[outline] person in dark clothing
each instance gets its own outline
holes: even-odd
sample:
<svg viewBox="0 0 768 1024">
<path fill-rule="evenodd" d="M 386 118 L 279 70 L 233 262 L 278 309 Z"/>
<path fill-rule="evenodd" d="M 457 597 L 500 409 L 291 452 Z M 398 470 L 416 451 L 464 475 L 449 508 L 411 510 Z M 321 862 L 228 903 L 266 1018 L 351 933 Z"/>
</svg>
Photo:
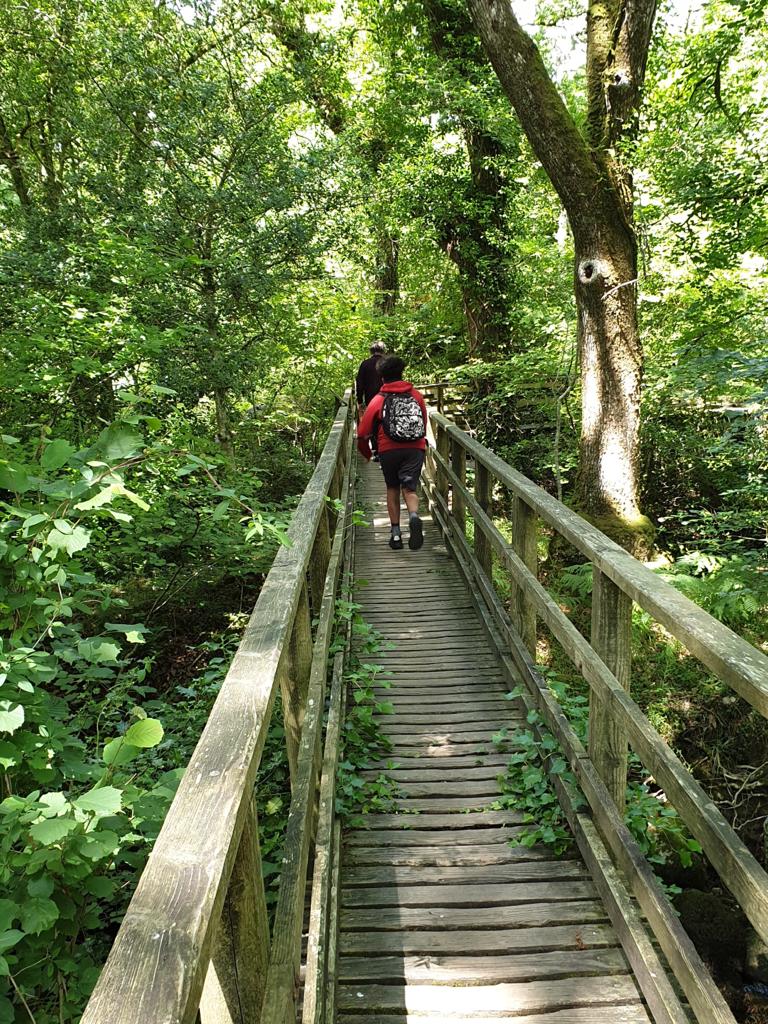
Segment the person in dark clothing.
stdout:
<svg viewBox="0 0 768 1024">
<path fill-rule="evenodd" d="M 370 357 L 362 361 L 358 370 L 356 378 L 356 395 L 361 414 L 364 414 L 366 408 L 378 393 L 382 385 L 382 380 L 378 367 L 382 358 L 386 353 L 386 346 L 381 340 L 370 344 Z M 378 461 L 376 437 L 371 436 L 371 449 L 373 453 L 374 460 Z"/>
<path fill-rule="evenodd" d="M 371 459 L 367 441 L 375 436 L 386 487 L 388 510 L 391 528 L 389 546 L 396 551 L 403 548 L 400 524 L 400 496 L 401 490 L 409 515 L 409 538 L 408 545 L 411 550 L 418 550 L 423 545 L 423 524 L 418 514 L 419 500 L 417 488 L 425 456 L 427 411 L 423 396 L 408 382 L 403 380 L 404 362 L 399 356 L 390 355 L 380 361 L 379 368 L 384 382 L 379 393 L 370 401 L 358 428 L 358 449 L 365 459 Z M 412 439 L 405 441 L 393 440 L 384 429 L 382 418 L 386 413 L 384 407 L 388 395 L 402 396 L 392 402 L 398 401 L 410 407 L 406 412 L 413 415 L 417 429 L 411 429 Z"/>
</svg>

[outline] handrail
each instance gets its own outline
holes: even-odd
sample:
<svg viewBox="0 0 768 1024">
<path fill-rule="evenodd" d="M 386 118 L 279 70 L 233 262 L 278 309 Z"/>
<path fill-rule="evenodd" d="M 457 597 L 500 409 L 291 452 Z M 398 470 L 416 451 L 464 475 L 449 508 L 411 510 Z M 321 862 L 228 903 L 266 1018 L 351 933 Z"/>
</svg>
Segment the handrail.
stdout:
<svg viewBox="0 0 768 1024">
<path fill-rule="evenodd" d="M 432 412 L 436 424 L 461 444 L 464 450 L 586 557 L 617 585 L 619 589 L 655 618 L 703 664 L 768 718 L 768 658 L 750 644 L 659 577 L 595 527 L 506 463 L 439 413 Z"/>
<path fill-rule="evenodd" d="M 352 408 L 348 391 L 312 477 L 287 530 L 291 543 L 278 551 L 241 641 L 127 911 L 104 968 L 82 1018 L 83 1024 L 194 1024 L 200 1008 L 201 1021 L 257 1021 L 266 985 L 268 930 L 260 867 L 253 790 L 278 687 L 282 690 L 288 753 L 294 790 L 299 776 L 302 729 L 313 666 L 322 658 L 324 670 L 330 633 L 327 621 L 338 577 L 340 542 L 331 549 L 328 498 L 339 498 L 344 474 L 350 467 Z M 317 615 L 321 596 L 326 625 L 313 642 L 309 602 Z M 229 887 L 237 889 L 226 926 L 220 923 Z M 245 918 L 240 907 L 251 908 Z"/>
<path fill-rule="evenodd" d="M 763 714 L 768 714 L 768 658 L 680 594 L 583 519 L 550 496 L 434 409 L 429 410 L 434 443 L 430 450 L 427 487 L 435 518 L 489 613 L 495 635 L 503 637 L 515 678 L 525 681 L 532 701 L 558 739 L 590 806 L 597 827 L 620 869 L 624 872 L 700 1022 L 733 1022 L 732 1016 L 656 883 L 641 853 L 621 820 L 629 743 L 656 778 L 763 940 L 768 942 L 768 876 L 734 832 L 711 799 L 658 734 L 629 695 L 631 610 L 632 600 L 653 615 L 706 666 L 745 697 Z M 536 516 L 540 516 L 593 562 L 592 643 L 583 637 L 537 579 Z M 538 615 L 590 685 L 589 752 L 584 749 L 535 665 L 535 623 Z M 509 489 L 514 497 L 513 540 L 510 544 L 494 523 L 490 511 L 494 480 Z M 495 591 L 491 571 L 494 554 L 514 579 L 511 619 Z M 467 487 L 466 457 L 474 459 L 474 492 Z M 467 539 L 466 516 L 473 520 L 473 541 Z M 577 820 L 575 831 L 584 841 L 584 830 Z"/>
</svg>

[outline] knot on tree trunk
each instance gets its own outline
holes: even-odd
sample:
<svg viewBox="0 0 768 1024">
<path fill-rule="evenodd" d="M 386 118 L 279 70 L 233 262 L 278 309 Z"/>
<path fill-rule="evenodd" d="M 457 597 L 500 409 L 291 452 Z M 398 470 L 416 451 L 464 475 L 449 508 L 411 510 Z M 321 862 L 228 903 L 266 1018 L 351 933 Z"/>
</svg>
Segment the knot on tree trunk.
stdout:
<svg viewBox="0 0 768 1024">
<path fill-rule="evenodd" d="M 608 269 L 605 262 L 596 257 L 587 257 L 579 261 L 577 271 L 579 282 L 583 285 L 588 286 L 592 286 L 604 283 Z"/>
<path fill-rule="evenodd" d="M 628 89 L 632 82 L 630 73 L 625 69 L 616 68 L 610 73 L 607 84 L 611 89 L 621 91 Z"/>
</svg>

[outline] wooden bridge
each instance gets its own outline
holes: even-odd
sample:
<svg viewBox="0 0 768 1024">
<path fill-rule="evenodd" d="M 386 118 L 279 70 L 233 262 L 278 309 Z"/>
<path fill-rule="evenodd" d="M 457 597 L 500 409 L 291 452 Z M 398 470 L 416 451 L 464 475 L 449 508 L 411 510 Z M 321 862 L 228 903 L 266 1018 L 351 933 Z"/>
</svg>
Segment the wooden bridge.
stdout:
<svg viewBox="0 0 768 1024">
<path fill-rule="evenodd" d="M 630 612 L 635 601 L 729 687 L 768 716 L 768 660 L 435 410 L 430 411 L 432 438 L 425 489 L 432 515 L 421 551 L 390 551 L 380 472 L 354 455 L 353 408 L 343 404 L 290 529 L 292 544 L 279 552 L 84 1016 L 82 1024 L 334 1024 L 512 1020 L 517 1024 L 724 1024 L 735 1021 L 622 820 L 628 745 L 656 779 L 763 940 L 768 942 L 768 876 L 630 697 Z M 397 767 L 387 772 L 398 786 L 397 812 L 367 815 L 363 827 L 343 828 L 334 813 L 334 790 L 346 702 L 345 660 L 356 642 L 350 626 L 331 650 L 337 598 L 354 594 L 366 619 L 394 644 L 377 658 L 389 673 L 394 712 L 382 719 Z M 508 845 L 521 821 L 516 811 L 491 811 L 505 761 L 489 741 L 499 726 L 514 731 L 534 711 L 556 737 L 584 796 L 556 772 L 551 778 L 576 840 L 579 854 L 556 860 L 544 849 Z M 293 791 L 275 920 L 270 930 L 261 876 L 254 785 L 277 692 L 281 699 Z M 537 579 L 537 519 L 563 536 L 593 564 L 592 639 L 582 637 Z M 533 659 L 538 617 L 590 684 L 589 749 L 584 749 Z M 506 491 L 513 508 L 510 543 L 488 514 L 494 490 Z M 491 577 L 496 562 L 515 580 L 511 601 L 500 600 Z M 365 506 L 373 525 L 354 525 L 353 510 Z M 523 687 L 522 698 L 504 699 L 513 684 Z M 369 585 L 354 591 L 355 576 Z"/>
</svg>

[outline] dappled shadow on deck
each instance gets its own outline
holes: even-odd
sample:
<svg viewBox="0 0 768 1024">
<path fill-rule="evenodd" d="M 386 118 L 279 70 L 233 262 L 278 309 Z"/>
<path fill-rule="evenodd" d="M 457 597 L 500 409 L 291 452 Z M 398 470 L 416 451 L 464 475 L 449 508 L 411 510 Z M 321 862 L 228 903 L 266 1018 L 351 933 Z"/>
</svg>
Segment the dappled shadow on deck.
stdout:
<svg viewBox="0 0 768 1024">
<path fill-rule="evenodd" d="M 425 519 L 425 545 L 419 552 L 390 550 L 387 543 L 389 532 L 381 473 L 375 464 L 361 465 L 361 497 L 373 525 L 357 529 L 355 578 L 369 581 L 355 592 L 365 618 L 395 646 L 375 657 L 389 675 L 394 713 L 381 721 L 393 745 L 389 775 L 399 786 L 398 813 L 367 815 L 365 826 L 346 831 L 342 861 L 337 1018 L 347 1023 L 376 1020 L 392 1024 L 408 1021 L 514 1020 L 518 1024 L 643 1024 L 650 1020 L 604 907 L 580 858 L 554 859 L 547 849 L 508 845 L 522 819 L 513 811 L 490 810 L 507 756 L 495 749 L 490 736 L 504 725 L 513 730 L 519 715 L 505 699 L 504 675 L 465 585 L 434 526 Z"/>
</svg>

